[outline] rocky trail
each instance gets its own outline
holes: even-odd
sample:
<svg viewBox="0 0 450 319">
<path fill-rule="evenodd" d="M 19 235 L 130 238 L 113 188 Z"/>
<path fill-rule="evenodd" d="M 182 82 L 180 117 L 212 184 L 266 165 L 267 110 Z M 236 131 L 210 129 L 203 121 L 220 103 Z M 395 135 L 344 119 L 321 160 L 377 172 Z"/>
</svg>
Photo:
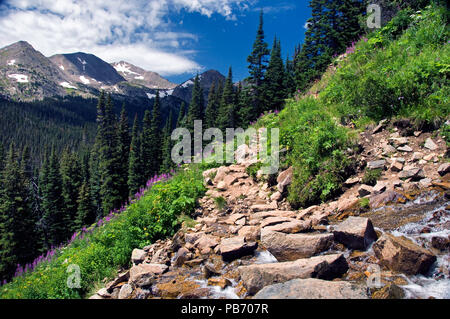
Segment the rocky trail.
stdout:
<svg viewBox="0 0 450 319">
<path fill-rule="evenodd" d="M 450 298 L 450 207 L 449 203 L 450 165 L 443 160 L 447 149 L 444 141 L 432 132 L 410 132 L 408 123 L 388 123 L 383 121 L 377 126 L 368 129 L 360 135 L 361 151 L 358 155 L 359 171 L 346 181 L 342 195 L 334 201 L 297 211 L 292 209 L 284 197 L 292 178 L 292 167 L 279 173 L 276 179 L 267 181 L 260 174 L 254 179 L 248 175 L 247 168 L 255 162 L 247 158 L 235 164 L 205 171 L 203 175 L 208 191 L 200 201 L 195 218 L 195 225 L 185 225 L 173 238 L 158 241 L 149 246 L 136 248 L 131 255 L 132 269 L 124 270 L 90 298 L 96 299 L 197 298 L 417 298 Z M 364 168 L 381 169 L 381 175 L 374 186 L 363 184 Z M 241 148 L 238 152 L 249 151 Z"/>
</svg>

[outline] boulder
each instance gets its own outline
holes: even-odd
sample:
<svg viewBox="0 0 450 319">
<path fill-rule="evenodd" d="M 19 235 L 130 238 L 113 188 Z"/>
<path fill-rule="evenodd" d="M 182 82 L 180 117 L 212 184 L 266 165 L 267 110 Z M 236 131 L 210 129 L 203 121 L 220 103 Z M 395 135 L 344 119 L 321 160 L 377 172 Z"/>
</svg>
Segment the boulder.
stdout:
<svg viewBox="0 0 450 319">
<path fill-rule="evenodd" d="M 275 201 L 269 204 L 260 204 L 252 205 L 250 208 L 251 210 L 255 212 L 268 211 L 272 211 L 277 209 L 278 207 L 277 203 Z"/>
<path fill-rule="evenodd" d="M 384 182 L 378 181 L 374 187 L 373 186 L 373 191 L 377 193 L 381 193 L 385 191 L 387 187 L 387 184 Z"/>
<path fill-rule="evenodd" d="M 203 234 L 194 244 L 194 246 L 198 248 L 202 254 L 206 254 L 210 252 L 210 248 L 211 250 L 219 244 L 218 239 L 217 237 L 210 235 Z"/>
<path fill-rule="evenodd" d="M 448 163 L 445 163 L 439 166 L 438 171 L 439 175 L 442 176 L 443 176 L 450 172 L 450 162 L 446 162 Z"/>
<path fill-rule="evenodd" d="M 241 237 L 244 237 L 246 241 L 255 241 L 259 240 L 261 231 L 259 226 L 244 226 L 238 231 L 238 235 Z"/>
<path fill-rule="evenodd" d="M 434 141 L 431 138 L 427 138 L 425 142 L 424 147 L 432 151 L 434 151 L 438 149 L 438 147 Z"/>
<path fill-rule="evenodd" d="M 254 299 L 368 299 L 366 287 L 342 281 L 336 281 L 338 282 L 309 278 L 307 279 L 295 279 L 284 283 L 271 285 L 264 288 L 255 295 Z"/>
<path fill-rule="evenodd" d="M 361 185 L 358 190 L 358 193 L 360 197 L 364 197 L 368 195 L 372 194 L 373 190 L 374 189 L 370 186 L 366 185 Z"/>
<path fill-rule="evenodd" d="M 405 169 L 401 172 L 399 173 L 398 177 L 401 179 L 407 179 L 411 178 L 413 180 L 419 180 L 425 178 L 424 172 L 423 169 L 419 168 L 408 168 L 410 169 Z"/>
<path fill-rule="evenodd" d="M 388 144 L 384 146 L 383 149 L 386 154 L 391 154 L 396 152 L 397 151 L 396 148 L 391 145 Z"/>
<path fill-rule="evenodd" d="M 350 216 L 343 222 L 339 224 L 335 227 L 333 232 L 334 238 L 337 242 L 341 243 L 347 247 L 353 249 L 362 250 L 366 250 L 370 246 L 372 242 L 377 240 L 377 235 L 369 218 L 357 217 Z"/>
<path fill-rule="evenodd" d="M 113 280 L 107 284 L 106 284 L 105 288 L 107 289 L 109 293 L 112 293 L 115 287 L 124 282 L 127 282 L 129 279 L 129 270 L 126 271 L 121 273 Z"/>
<path fill-rule="evenodd" d="M 413 152 L 413 149 L 409 146 L 407 145 L 403 145 L 405 146 L 401 146 L 397 148 L 398 151 L 405 152 Z"/>
<path fill-rule="evenodd" d="M 120 289 L 119 296 L 118 294 L 118 299 L 129 299 L 131 297 L 133 290 L 132 286 L 129 284 L 124 284 Z"/>
<path fill-rule="evenodd" d="M 270 196 L 270 200 L 273 201 L 280 201 L 282 198 L 282 193 L 278 191 L 274 193 Z"/>
<path fill-rule="evenodd" d="M 380 194 L 373 195 L 370 197 L 369 204 L 372 209 L 377 208 L 384 206 L 385 206 L 390 203 L 397 203 L 400 201 L 405 201 L 406 197 L 402 194 L 396 191 L 392 190 L 387 191 Z"/>
<path fill-rule="evenodd" d="M 333 241 L 333 234 L 286 234 L 269 230 L 262 229 L 261 234 L 261 244 L 279 261 L 292 261 L 301 258 L 307 258 L 318 254 L 328 249 L 331 245 Z"/>
<path fill-rule="evenodd" d="M 183 265 L 189 258 L 190 251 L 183 247 L 181 247 L 177 252 L 174 257 L 172 264 L 175 266 L 179 267 Z"/>
<path fill-rule="evenodd" d="M 403 164 L 402 163 L 395 160 L 392 164 L 391 163 L 390 170 L 393 172 L 398 172 L 402 171 L 403 167 Z"/>
<path fill-rule="evenodd" d="M 220 181 L 219 183 L 218 181 L 217 188 L 219 191 L 223 191 L 227 190 L 227 185 L 225 181 Z"/>
<path fill-rule="evenodd" d="M 286 170 L 280 173 L 277 178 L 277 188 L 280 193 L 283 193 L 286 189 L 286 187 L 292 183 L 293 171 L 293 167 L 291 166 Z"/>
<path fill-rule="evenodd" d="M 390 270 L 404 273 L 408 275 L 425 274 L 427 273 L 431 266 L 436 260 L 436 256 L 431 252 L 421 247 L 404 237 L 397 237 L 384 233 L 373 246 L 374 251 L 381 264 L 389 268 Z"/>
<path fill-rule="evenodd" d="M 311 229 L 311 224 L 312 224 L 310 220 L 306 221 L 301 221 L 294 219 L 289 219 L 289 221 L 286 221 L 281 223 L 273 224 L 274 225 L 264 227 L 264 230 L 268 231 L 272 231 L 284 233 L 288 233 L 293 234 L 306 231 L 310 229 Z"/>
<path fill-rule="evenodd" d="M 344 183 L 344 186 L 349 187 L 350 187 L 360 182 L 360 178 L 358 177 L 348 178 Z"/>
<path fill-rule="evenodd" d="M 111 295 L 106 288 L 104 288 L 100 289 L 97 293 L 97 295 L 101 296 L 99 297 L 107 298 L 111 298 Z"/>
<path fill-rule="evenodd" d="M 348 265 L 346 260 L 342 254 L 329 255 L 307 258 L 294 261 L 276 263 L 262 264 L 255 264 L 247 266 L 242 266 L 238 268 L 243 283 L 249 294 L 253 295 L 264 287 L 272 284 L 281 283 L 294 279 L 301 278 L 318 278 L 330 280 L 340 276 L 348 270 Z"/>
<path fill-rule="evenodd" d="M 408 139 L 405 137 L 401 137 L 397 138 L 390 138 L 389 140 L 396 146 L 402 146 L 408 144 Z"/>
<path fill-rule="evenodd" d="M 220 166 L 216 171 L 216 176 L 214 178 L 214 183 L 217 184 L 225 178 L 229 172 L 229 168 L 225 166 Z"/>
<path fill-rule="evenodd" d="M 224 261 L 230 261 L 247 255 L 251 255 L 257 247 L 257 243 L 253 242 L 247 243 L 244 237 L 234 237 L 222 239 L 219 249 L 221 255 Z"/>
<path fill-rule="evenodd" d="M 371 161 L 367 163 L 367 168 L 370 169 L 384 169 L 386 162 L 385 160 L 379 160 L 375 161 Z"/>
<path fill-rule="evenodd" d="M 186 233 L 185 236 L 185 242 L 190 244 L 194 244 L 198 239 L 204 235 L 204 232 L 194 232 L 192 233 Z"/>
<path fill-rule="evenodd" d="M 155 281 L 157 276 L 163 274 L 169 268 L 165 265 L 161 264 L 140 264 L 133 266 L 130 270 L 130 277 L 129 282 L 139 287 L 147 286 L 152 285 Z"/>
<path fill-rule="evenodd" d="M 134 249 L 132 252 L 132 254 L 131 259 L 134 264 L 138 264 L 144 261 L 147 255 L 147 254 L 144 250 L 138 249 Z"/>
</svg>

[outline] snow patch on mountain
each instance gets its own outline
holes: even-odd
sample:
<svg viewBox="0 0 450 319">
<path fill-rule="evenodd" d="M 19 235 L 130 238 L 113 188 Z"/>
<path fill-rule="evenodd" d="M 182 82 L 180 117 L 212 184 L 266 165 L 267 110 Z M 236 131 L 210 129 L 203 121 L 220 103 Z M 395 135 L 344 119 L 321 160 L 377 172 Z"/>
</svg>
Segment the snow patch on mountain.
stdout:
<svg viewBox="0 0 450 319">
<path fill-rule="evenodd" d="M 7 62 L 8 67 L 9 66 L 11 66 L 15 65 L 16 60 L 14 59 L 13 59 Z"/>
<path fill-rule="evenodd" d="M 129 69 L 129 66 L 123 63 L 115 65 L 114 66 L 114 67 L 118 73 L 119 72 L 133 74 L 137 75 L 138 76 L 142 76 L 138 73 L 134 72 Z"/>
<path fill-rule="evenodd" d="M 83 76 L 78 77 L 80 78 L 80 79 L 83 83 L 83 84 L 87 85 L 90 84 L 90 80 Z"/>
<path fill-rule="evenodd" d="M 29 82 L 28 77 L 27 75 L 17 74 L 11 74 L 9 75 L 8 76 L 8 77 L 16 79 L 17 82 L 20 83 L 27 83 Z"/>
<path fill-rule="evenodd" d="M 144 78 L 141 74 L 140 76 L 135 76 L 134 79 L 139 80 L 144 80 Z"/>
<path fill-rule="evenodd" d="M 65 69 L 63 65 L 60 65 L 59 68 L 64 71 Z"/>
<path fill-rule="evenodd" d="M 60 86 L 67 88 L 72 89 L 76 89 L 78 88 L 72 85 L 68 82 L 62 82 L 58 84 L 62 85 Z"/>
<path fill-rule="evenodd" d="M 181 87 L 186 88 L 194 84 L 195 83 L 191 80 L 189 80 L 187 81 L 181 85 Z"/>
</svg>

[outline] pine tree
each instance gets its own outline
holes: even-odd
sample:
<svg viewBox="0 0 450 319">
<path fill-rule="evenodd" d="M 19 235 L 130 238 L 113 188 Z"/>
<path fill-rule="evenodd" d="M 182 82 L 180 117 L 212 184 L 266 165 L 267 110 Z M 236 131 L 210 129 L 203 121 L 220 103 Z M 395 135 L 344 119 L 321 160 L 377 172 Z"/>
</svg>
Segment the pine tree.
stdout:
<svg viewBox="0 0 450 319">
<path fill-rule="evenodd" d="M 205 112 L 205 127 L 207 128 L 211 128 L 215 127 L 217 115 L 217 113 L 219 101 L 217 98 L 216 91 L 216 84 L 215 82 L 211 85 L 208 96 L 208 101 L 207 106 Z"/>
<path fill-rule="evenodd" d="M 77 201 L 82 183 L 82 171 L 78 156 L 67 149 L 63 153 L 61 159 L 60 169 L 62 180 L 62 191 L 64 215 L 65 233 L 65 239 L 70 238 L 71 234 L 77 230 L 77 224 L 76 222 L 78 210 L 78 205 Z"/>
<path fill-rule="evenodd" d="M 75 222 L 75 227 L 79 230 L 83 227 L 92 225 L 96 219 L 96 211 L 92 201 L 89 183 L 86 181 L 84 181 L 81 186 L 78 196 L 77 201 L 77 214 Z"/>
<path fill-rule="evenodd" d="M 119 174 L 118 186 L 121 202 L 125 202 L 127 199 L 129 194 L 128 183 L 128 171 L 130 151 L 130 135 L 129 130 L 128 119 L 126 114 L 125 105 L 123 105 L 122 110 L 120 116 L 118 130 L 118 153 L 119 161 L 118 176 Z"/>
<path fill-rule="evenodd" d="M 162 146 L 161 127 L 161 117 L 160 100 L 159 91 L 157 91 L 154 104 L 152 111 L 151 128 L 149 139 L 150 143 L 150 151 L 152 155 L 150 164 L 151 170 L 149 171 L 150 175 L 147 177 L 151 177 L 154 175 L 158 174 L 162 159 L 161 144 Z"/>
<path fill-rule="evenodd" d="M 246 59 L 249 64 L 249 72 L 250 76 L 247 80 L 252 88 L 253 92 L 253 99 L 254 109 L 258 112 L 263 111 L 262 91 L 262 87 L 264 80 L 267 67 L 269 51 L 268 44 L 264 41 L 265 37 L 263 27 L 263 12 L 261 9 L 260 17 L 260 21 L 259 26 L 251 55 Z"/>
<path fill-rule="evenodd" d="M 186 122 L 186 116 L 185 111 L 186 105 L 185 107 L 185 102 L 182 102 L 180 108 L 179 114 L 178 115 L 176 124 L 176 128 L 180 128 L 185 126 Z"/>
<path fill-rule="evenodd" d="M 90 183 L 89 181 L 92 203 L 95 208 L 97 218 L 103 215 L 102 205 L 101 186 L 101 180 L 100 161 L 101 152 L 100 152 L 103 142 L 104 119 L 105 113 L 105 96 L 103 90 L 99 97 L 97 107 L 97 115 L 96 119 L 97 123 L 97 132 L 94 145 L 91 150 L 89 158 L 89 173 Z"/>
<path fill-rule="evenodd" d="M 200 85 L 199 74 L 195 78 L 191 101 L 189 105 L 189 109 L 187 114 L 186 123 L 187 127 L 192 135 L 194 132 L 194 120 L 203 120 L 203 104 L 204 106 L 203 90 Z"/>
<path fill-rule="evenodd" d="M 230 67 L 223 91 L 217 116 L 217 121 L 216 123 L 218 128 L 225 132 L 225 128 L 233 128 L 235 124 L 235 95 L 232 77 L 232 68 Z"/>
<path fill-rule="evenodd" d="M 129 196 L 132 196 L 137 193 L 141 185 L 142 177 L 141 157 L 140 148 L 139 126 L 137 114 L 135 116 L 132 131 L 130 150 L 128 172 L 128 180 Z"/>
<path fill-rule="evenodd" d="M 172 125 L 172 111 L 171 111 L 164 127 L 162 137 L 162 162 L 160 170 L 160 173 L 168 173 L 173 167 L 173 162 L 171 158 L 172 140 L 171 141 Z"/>
<path fill-rule="evenodd" d="M 103 216 L 107 215 L 112 210 L 121 205 L 121 197 L 119 191 L 119 186 L 118 181 L 120 180 L 119 173 L 119 160 L 118 147 L 117 124 L 116 117 L 114 113 L 112 100 L 109 94 L 105 105 L 105 109 L 102 126 L 101 127 L 101 132 L 100 163 L 100 175 L 101 181 L 100 194 L 102 198 L 102 202 Z"/>
<path fill-rule="evenodd" d="M 281 45 L 279 41 L 275 36 L 274 43 L 272 49 L 270 61 L 268 66 L 264 83 L 263 87 L 264 87 L 263 95 L 264 97 L 264 107 L 263 111 L 267 111 L 280 110 L 282 107 L 286 98 L 285 78 L 286 78 L 285 70 L 282 59 L 281 54 Z"/>
<path fill-rule="evenodd" d="M 37 253 L 35 242 L 29 239 L 35 237 L 34 227 L 35 223 L 31 210 L 28 183 L 23 167 L 19 163 L 13 144 L 11 143 L 5 164 L 2 181 L 3 188 L 0 191 L 0 278 L 9 279 L 13 274 L 17 264 L 24 264 L 30 261 Z"/>
<path fill-rule="evenodd" d="M 54 148 L 53 147 L 49 158 L 44 164 L 41 174 L 40 186 L 42 193 L 42 208 L 43 212 L 42 221 L 43 230 L 45 234 L 45 246 L 48 250 L 52 246 L 56 246 L 61 243 L 62 243 L 65 238 L 65 224 L 63 207 L 62 186 L 62 179 L 60 173 L 60 168 L 58 156 Z"/>
<path fill-rule="evenodd" d="M 152 135 L 152 123 L 150 114 L 151 114 L 149 110 L 146 110 L 144 114 L 142 129 L 142 132 L 140 140 L 140 158 L 142 169 L 142 173 L 141 180 L 139 184 L 142 187 L 145 181 L 153 176 L 154 169 L 152 166 L 153 160 L 152 145 L 151 141 Z"/>
</svg>

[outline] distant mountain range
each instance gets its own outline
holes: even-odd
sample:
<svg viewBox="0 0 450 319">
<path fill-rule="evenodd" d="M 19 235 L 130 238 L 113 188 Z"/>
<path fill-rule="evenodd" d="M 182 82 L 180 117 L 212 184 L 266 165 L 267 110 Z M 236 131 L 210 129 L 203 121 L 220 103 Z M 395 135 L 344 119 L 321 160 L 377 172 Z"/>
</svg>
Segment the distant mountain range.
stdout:
<svg viewBox="0 0 450 319">
<path fill-rule="evenodd" d="M 67 54 L 58 54 L 47 58 L 25 41 L 20 41 L 0 49 L 0 97 L 5 99 L 19 101 L 30 101 L 41 100 L 48 97 L 55 97 L 78 96 L 89 98 L 96 97 L 101 90 L 110 93 L 116 99 L 121 100 L 130 98 L 153 99 L 156 95 L 156 90 L 160 91 L 161 98 L 170 100 L 177 98 L 189 104 L 192 94 L 194 79 L 190 79 L 179 85 L 172 83 L 155 72 L 148 71 L 125 61 L 117 62 L 110 64 L 94 55 L 82 52 Z M 209 89 L 214 82 L 225 81 L 225 77 L 219 72 L 214 70 L 210 70 L 200 74 L 201 86 L 203 87 L 206 101 Z M 171 103 L 167 100 L 165 104 Z"/>
</svg>

